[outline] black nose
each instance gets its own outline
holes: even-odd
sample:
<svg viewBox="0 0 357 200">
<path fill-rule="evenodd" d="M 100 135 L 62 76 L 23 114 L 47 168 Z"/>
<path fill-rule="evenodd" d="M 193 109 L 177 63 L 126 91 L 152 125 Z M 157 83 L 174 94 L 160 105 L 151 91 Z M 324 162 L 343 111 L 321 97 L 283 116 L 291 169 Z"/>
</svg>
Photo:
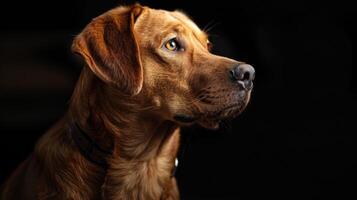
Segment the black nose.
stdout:
<svg viewBox="0 0 357 200">
<path fill-rule="evenodd" d="M 239 65 L 235 65 L 229 72 L 230 79 L 235 82 L 238 82 L 241 86 L 242 84 L 243 88 L 248 90 L 252 88 L 253 84 L 252 82 L 254 79 L 255 75 L 255 71 L 253 67 L 251 65 L 247 64 L 237 64 Z"/>
</svg>

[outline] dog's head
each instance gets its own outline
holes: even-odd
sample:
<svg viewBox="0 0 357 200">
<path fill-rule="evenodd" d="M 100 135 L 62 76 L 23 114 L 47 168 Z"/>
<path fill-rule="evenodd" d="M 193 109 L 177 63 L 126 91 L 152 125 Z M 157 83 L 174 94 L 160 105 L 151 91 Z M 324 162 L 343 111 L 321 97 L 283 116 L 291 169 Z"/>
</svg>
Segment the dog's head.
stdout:
<svg viewBox="0 0 357 200">
<path fill-rule="evenodd" d="M 114 87 L 124 96 L 129 96 L 134 99 L 140 99 L 146 107 L 148 102 L 156 113 L 160 114 L 163 119 L 174 121 L 182 125 L 197 122 L 206 128 L 217 128 L 220 120 L 235 116 L 241 112 L 248 103 L 253 84 L 254 70 L 252 66 L 232 59 L 215 55 L 209 52 L 210 44 L 207 34 L 201 30 L 184 13 L 177 11 L 172 12 L 134 5 L 130 7 L 118 7 L 94 19 L 75 39 L 72 48 L 76 52 L 80 54 L 94 73 L 110 87 Z"/>
</svg>

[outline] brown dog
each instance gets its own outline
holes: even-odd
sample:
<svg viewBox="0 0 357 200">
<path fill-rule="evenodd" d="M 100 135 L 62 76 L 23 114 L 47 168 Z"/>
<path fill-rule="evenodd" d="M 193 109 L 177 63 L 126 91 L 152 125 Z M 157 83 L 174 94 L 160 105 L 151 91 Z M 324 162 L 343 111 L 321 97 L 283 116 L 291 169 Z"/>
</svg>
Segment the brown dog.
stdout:
<svg viewBox="0 0 357 200">
<path fill-rule="evenodd" d="M 217 128 L 220 120 L 237 115 L 243 110 L 249 100 L 255 70 L 249 65 L 230 59 L 214 55 L 209 52 L 209 42 L 206 34 L 202 31 L 184 14 L 178 11 L 172 12 L 134 5 L 136 6 L 115 8 L 96 18 L 76 37 L 73 43 L 73 51 L 81 55 L 86 63 L 73 94 L 68 114 L 43 136 L 36 145 L 34 152 L 16 171 L 5 185 L 1 199 L 71 199 L 75 200 L 92 199 L 131 199 L 156 200 L 179 199 L 178 189 L 172 173 L 179 144 L 179 126 L 192 124 L 196 122 L 206 128 Z"/>
</svg>

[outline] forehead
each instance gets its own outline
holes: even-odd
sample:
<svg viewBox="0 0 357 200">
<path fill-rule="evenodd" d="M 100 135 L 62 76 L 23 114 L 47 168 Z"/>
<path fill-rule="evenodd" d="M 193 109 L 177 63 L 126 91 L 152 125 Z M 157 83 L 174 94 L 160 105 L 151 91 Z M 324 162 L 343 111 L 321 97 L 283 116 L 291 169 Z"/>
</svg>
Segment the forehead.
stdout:
<svg viewBox="0 0 357 200">
<path fill-rule="evenodd" d="M 140 32 L 144 32 L 146 34 L 152 34 L 163 33 L 174 30 L 185 32 L 192 34 L 198 39 L 202 41 L 206 41 L 208 37 L 206 33 L 201 30 L 187 15 L 180 11 L 174 11 L 158 10 L 154 9 L 146 8 L 142 14 L 138 19 L 137 23 L 135 24 L 136 28 L 140 30 Z"/>
</svg>

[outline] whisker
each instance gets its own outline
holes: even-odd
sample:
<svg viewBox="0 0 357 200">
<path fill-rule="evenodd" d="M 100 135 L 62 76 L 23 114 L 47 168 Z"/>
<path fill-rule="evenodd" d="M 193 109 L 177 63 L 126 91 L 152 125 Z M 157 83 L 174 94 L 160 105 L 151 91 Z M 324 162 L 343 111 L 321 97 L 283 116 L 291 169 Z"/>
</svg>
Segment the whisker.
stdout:
<svg viewBox="0 0 357 200">
<path fill-rule="evenodd" d="M 212 20 L 210 21 L 204 26 L 202 30 L 204 31 L 208 29 L 211 25 L 215 23 L 215 22 L 216 21 Z"/>
<path fill-rule="evenodd" d="M 214 20 L 210 21 L 205 27 L 204 29 L 203 27 L 203 31 L 207 33 L 217 26 L 221 24 L 220 22 L 214 22 Z"/>
</svg>

